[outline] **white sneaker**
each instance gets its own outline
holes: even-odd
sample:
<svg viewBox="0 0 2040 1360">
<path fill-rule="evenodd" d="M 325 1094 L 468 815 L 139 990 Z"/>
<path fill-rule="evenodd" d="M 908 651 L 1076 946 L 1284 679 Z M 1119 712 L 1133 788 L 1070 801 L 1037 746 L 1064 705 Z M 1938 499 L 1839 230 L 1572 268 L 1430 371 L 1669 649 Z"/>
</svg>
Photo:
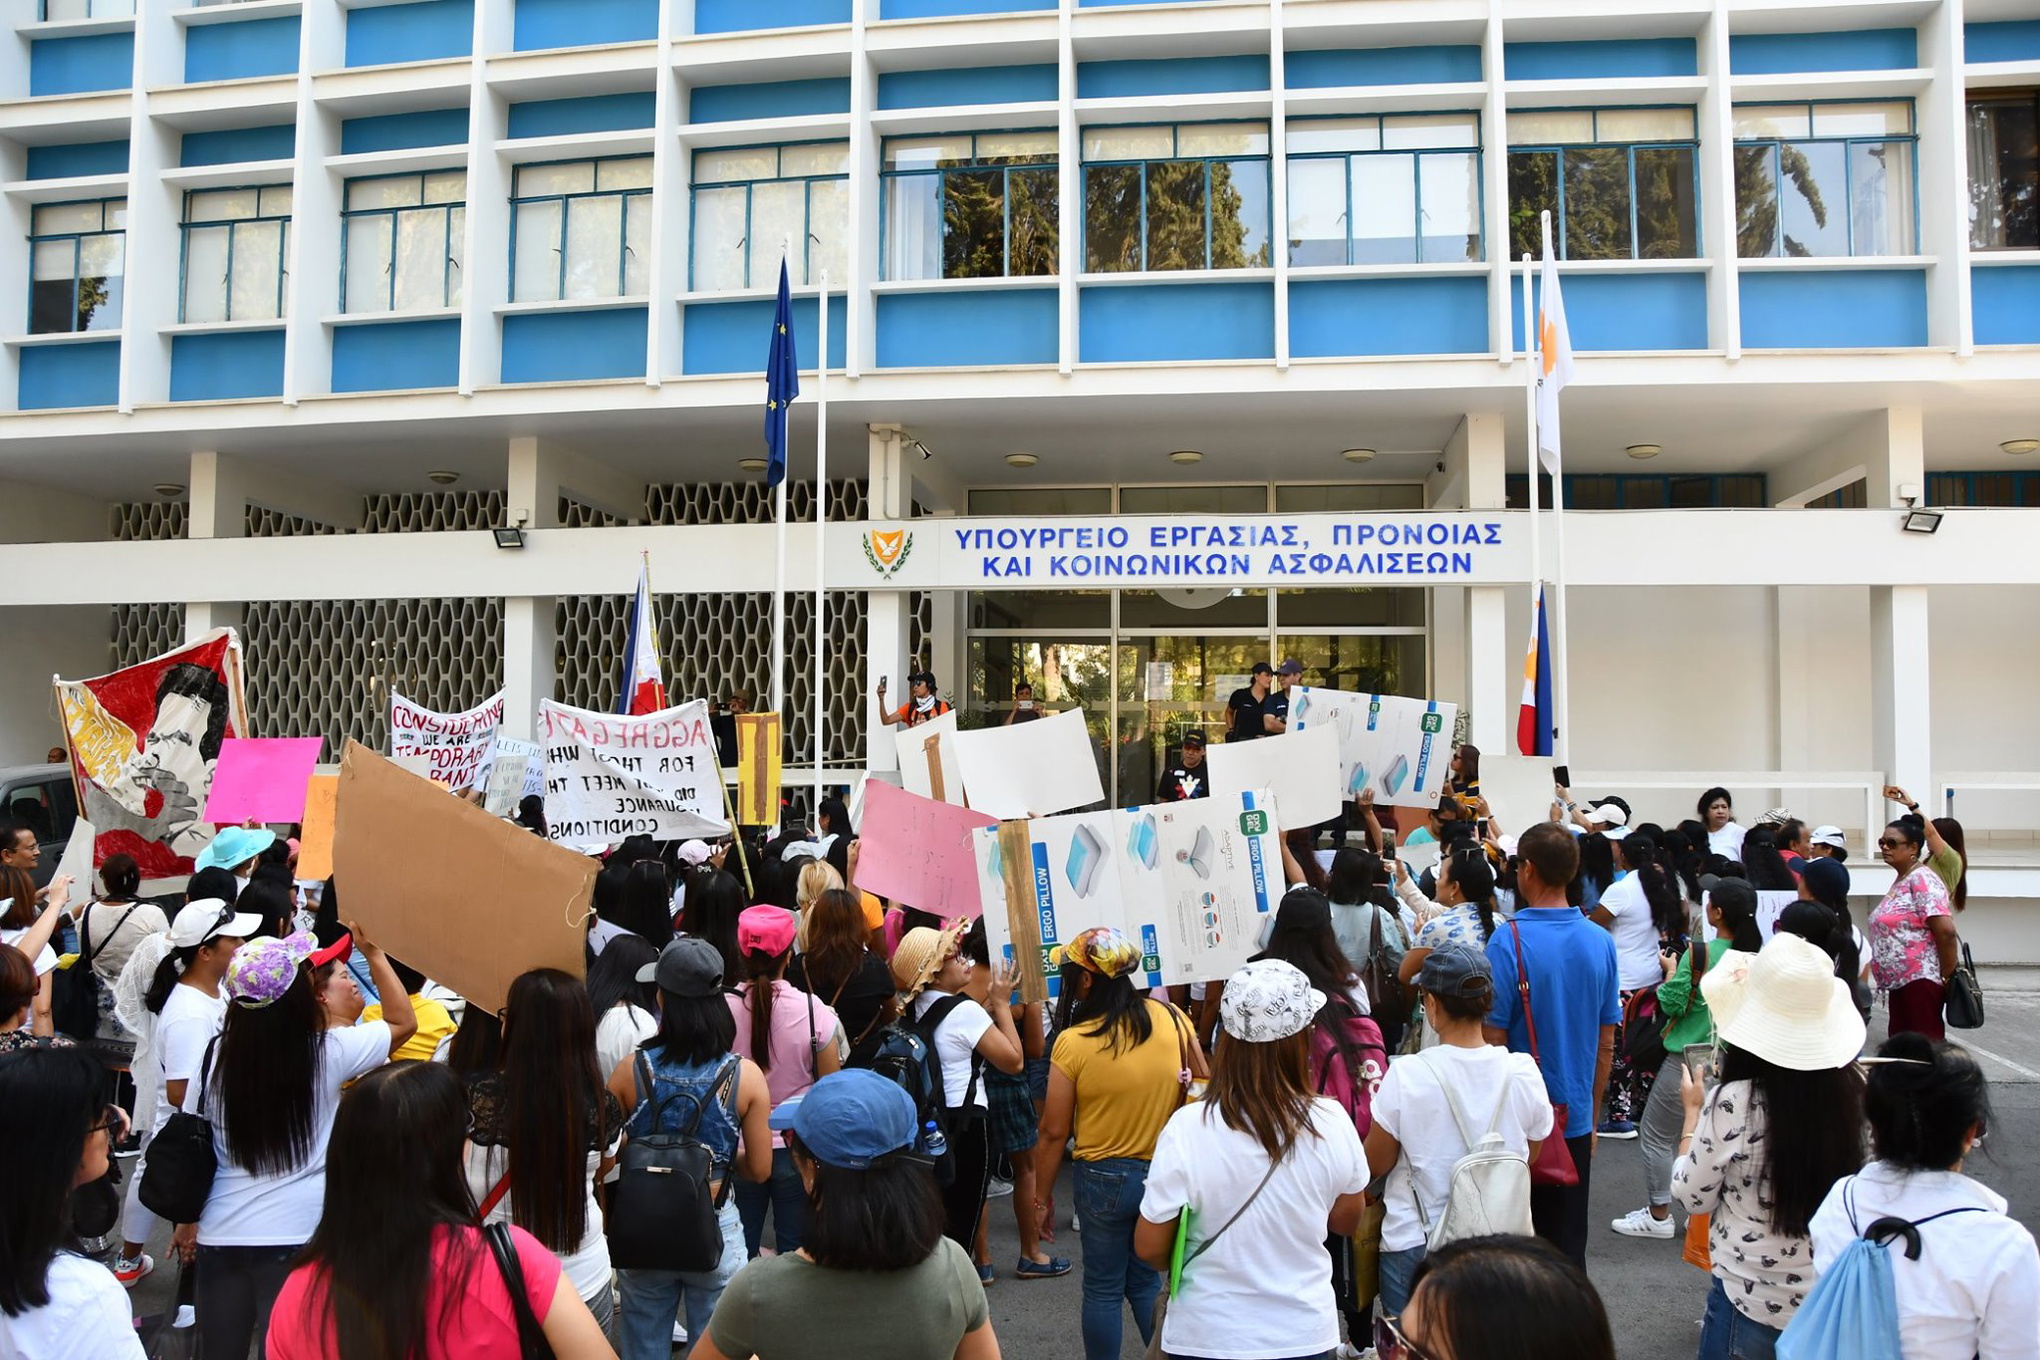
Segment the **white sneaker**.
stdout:
<svg viewBox="0 0 2040 1360">
<path fill-rule="evenodd" d="M 687 1345 L 689 1338 L 689 1334 L 685 1326 L 676 1320 L 673 1328 L 672 1341 L 673 1346 Z"/>
<path fill-rule="evenodd" d="M 1646 1208 L 1640 1208 L 1612 1221 L 1610 1225 L 1615 1233 L 1635 1237 L 1669 1239 L 1675 1235 L 1673 1215 L 1668 1211 L 1664 1218 L 1657 1218 Z"/>
<path fill-rule="evenodd" d="M 1007 1197 L 1013 1194 L 1013 1182 L 994 1177 L 988 1181 L 987 1198 Z"/>
</svg>

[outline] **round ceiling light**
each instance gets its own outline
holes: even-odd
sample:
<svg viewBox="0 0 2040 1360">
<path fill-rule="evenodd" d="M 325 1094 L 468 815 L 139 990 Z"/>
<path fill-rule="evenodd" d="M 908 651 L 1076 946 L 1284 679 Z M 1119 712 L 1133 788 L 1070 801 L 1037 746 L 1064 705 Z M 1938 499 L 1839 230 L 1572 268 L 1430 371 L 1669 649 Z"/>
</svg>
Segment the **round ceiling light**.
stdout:
<svg viewBox="0 0 2040 1360">
<path fill-rule="evenodd" d="M 168 481 L 155 484 L 153 489 L 158 496 L 165 498 L 175 498 L 183 495 L 188 488 L 183 484 Z"/>
<path fill-rule="evenodd" d="M 1625 451 L 1630 458 L 1640 460 L 1654 458 L 1662 452 L 1662 446 L 1655 444 L 1634 444 L 1626 447 Z"/>
<path fill-rule="evenodd" d="M 1359 464 L 1370 462 L 1376 457 L 1376 450 L 1369 448 L 1350 448 L 1342 451 L 1341 456 L 1344 460 L 1350 463 Z"/>
<path fill-rule="evenodd" d="M 1201 462 L 1204 456 L 1202 452 L 1188 449 L 1182 449 L 1171 452 L 1168 456 L 1171 462 L 1183 466 L 1193 465 Z"/>
<path fill-rule="evenodd" d="M 436 485 L 447 486 L 456 483 L 459 479 L 459 475 L 456 471 L 442 469 L 429 471 L 427 475 L 428 480 Z"/>
<path fill-rule="evenodd" d="M 747 457 L 739 460 L 738 466 L 742 471 L 755 473 L 767 470 L 768 464 L 766 459 L 754 457 Z"/>
<path fill-rule="evenodd" d="M 1032 468 L 1038 464 L 1038 457 L 1034 454 L 1022 452 L 1016 452 L 1006 455 L 1005 460 L 1008 466 L 1018 469 Z"/>
<path fill-rule="evenodd" d="M 2017 456 L 2029 455 L 2040 450 L 2040 439 L 2024 438 L 2004 441 L 1999 445 L 2001 449 L 2006 455 Z"/>
</svg>

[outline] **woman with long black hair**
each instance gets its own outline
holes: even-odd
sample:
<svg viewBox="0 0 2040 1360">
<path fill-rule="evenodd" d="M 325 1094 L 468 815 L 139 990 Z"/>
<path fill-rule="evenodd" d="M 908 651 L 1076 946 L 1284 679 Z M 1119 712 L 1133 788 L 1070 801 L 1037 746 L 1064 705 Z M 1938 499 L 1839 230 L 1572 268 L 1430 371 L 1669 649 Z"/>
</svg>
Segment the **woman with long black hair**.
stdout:
<svg viewBox="0 0 2040 1360">
<path fill-rule="evenodd" d="M 1851 877 L 1845 863 L 1831 858 L 1808 860 L 1798 888 L 1801 901 L 1786 908 L 1779 918 L 1778 929 L 1789 929 L 1825 949 L 1836 961 L 1836 976 L 1849 982 L 1858 1011 L 1868 1020 L 1872 999 L 1866 941 L 1855 927 L 1848 901 Z M 1825 915 L 1825 929 L 1820 929 L 1822 911 Z"/>
<path fill-rule="evenodd" d="M 872 931 L 855 891 L 834 888 L 821 894 L 810 908 L 806 923 L 808 934 L 806 951 L 795 955 L 786 973 L 787 981 L 826 1001 L 841 1021 L 848 1048 L 850 1066 L 861 1066 L 874 1048 L 885 1025 L 898 1014 L 896 994 L 885 958 L 871 948 Z"/>
<path fill-rule="evenodd" d="M 650 943 L 634 936 L 621 936 L 613 940 L 588 966 L 586 986 L 596 1023 L 595 1044 L 598 1071 L 606 1075 L 641 1044 L 657 1034 L 657 988 L 652 982 L 638 982 L 638 974 L 656 961 L 658 952 Z"/>
<path fill-rule="evenodd" d="M 526 1231 L 559 1257 L 568 1282 L 607 1334 L 614 1314 L 608 1247 L 593 1187 L 620 1147 L 624 1110 L 606 1087 L 596 1064 L 594 1012 L 583 984 L 560 970 L 538 969 L 521 974 L 511 985 L 504 1014 L 500 1068 L 467 1079 L 470 1109 L 466 1177 L 484 1223 L 509 1222 Z"/>
<path fill-rule="evenodd" d="M 741 959 L 737 943 L 737 919 L 746 908 L 745 893 L 737 878 L 726 871 L 716 870 L 695 879 L 689 887 L 683 909 L 681 929 L 684 934 L 708 942 L 723 961 L 728 976 L 734 976 L 740 971 Z"/>
<path fill-rule="evenodd" d="M 1621 1003 L 1626 1016 L 1632 1015 L 1631 999 L 1663 981 L 1661 953 L 1680 954 L 1687 945 L 1687 914 L 1674 880 L 1659 862 L 1655 845 L 1647 836 L 1615 827 L 1609 832 L 1622 867 L 1621 876 L 1603 891 L 1589 918 L 1610 931 L 1616 943 Z M 1638 1071 L 1629 1061 L 1622 1035 L 1618 1032 L 1615 1060 L 1608 1083 L 1606 1117 L 1597 1130 L 1601 1137 L 1630 1138 L 1637 1135 L 1635 1121 L 1649 1095 L 1656 1070 Z"/>
<path fill-rule="evenodd" d="M 1466 943 L 1482 950 L 1498 925 L 1495 898 L 1497 875 L 1485 852 L 1477 847 L 1462 847 L 1441 858 L 1435 874 L 1436 902 L 1424 900 L 1398 862 L 1398 890 L 1408 905 L 1412 893 L 1422 905 L 1420 916 L 1435 908 L 1419 929 L 1414 946 L 1403 956 L 1398 979 L 1407 987 L 1412 986 L 1425 958 L 1433 950 L 1447 944 Z"/>
<path fill-rule="evenodd" d="M 1761 891 L 1797 891 L 1798 882 L 1782 853 L 1775 831 L 1770 826 L 1760 826 L 1750 830 L 1744 838 L 1739 852 L 1746 876 L 1754 889 Z"/>
<path fill-rule="evenodd" d="M 396 1063 L 365 1075 L 341 1099 L 328 1148 L 324 1196 L 318 1227 L 284 1284 L 270 1316 L 265 1342 L 270 1360 L 452 1360 L 456 1357 L 520 1355 L 515 1302 L 478 1222 L 461 1158 L 469 1111 L 467 1094 L 457 1076 L 438 1063 Z M 615 1360 L 556 1257 L 522 1228 L 507 1230 L 529 1309 L 558 1360 Z"/>
<path fill-rule="evenodd" d="M 672 884 L 665 865 L 657 859 L 642 859 L 633 864 L 624 872 L 617 911 L 616 922 L 621 928 L 646 940 L 658 950 L 673 938 Z"/>
<path fill-rule="evenodd" d="M 1351 962 L 1364 987 L 1369 1009 L 1391 1049 L 1400 1046 L 1410 1009 L 1401 1005 L 1400 969 L 1419 927 L 1412 914 L 1407 919 L 1391 899 L 1384 880 L 1384 860 L 1370 852 L 1349 848 L 1336 851 L 1323 891 L 1329 903 L 1334 934 L 1340 954 Z"/>
<path fill-rule="evenodd" d="M 351 933 L 321 951 L 309 933 L 252 940 L 235 952 L 222 981 L 229 1009 L 209 1068 L 187 1087 L 183 1108 L 210 1119 L 218 1170 L 199 1223 L 180 1225 L 174 1238 L 183 1260 L 199 1262 L 196 1302 L 200 1344 L 207 1354 L 238 1357 L 266 1333 L 270 1310 L 294 1257 L 317 1228 L 325 1197 L 326 1148 L 344 1085 L 383 1064 L 416 1030 L 409 997 L 380 949 L 350 926 Z M 358 944 L 386 1008 L 384 1020 L 357 1025 L 364 999 L 339 958 Z"/>
</svg>

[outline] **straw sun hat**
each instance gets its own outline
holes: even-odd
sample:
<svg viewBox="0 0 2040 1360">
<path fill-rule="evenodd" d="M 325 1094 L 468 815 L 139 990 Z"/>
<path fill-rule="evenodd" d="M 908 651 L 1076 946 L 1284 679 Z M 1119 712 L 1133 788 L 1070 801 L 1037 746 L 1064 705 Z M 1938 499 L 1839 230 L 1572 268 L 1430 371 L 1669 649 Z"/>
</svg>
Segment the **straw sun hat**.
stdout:
<svg viewBox="0 0 2040 1360">
<path fill-rule="evenodd" d="M 1718 1026 L 1719 1040 L 1781 1068 L 1802 1071 L 1831 1069 L 1853 1062 L 1863 1050 L 1866 1027 L 1854 1004 L 1849 984 L 1835 976 L 1833 960 L 1824 951 L 1799 937 L 1780 932 L 1755 955 L 1731 953 L 1703 976 L 1700 987 Z"/>
<path fill-rule="evenodd" d="M 920 926 L 906 932 L 894 953 L 891 964 L 893 979 L 902 995 L 911 998 L 925 990 L 955 951 L 960 940 L 968 928 L 968 922 L 958 920 L 938 930 Z"/>
</svg>

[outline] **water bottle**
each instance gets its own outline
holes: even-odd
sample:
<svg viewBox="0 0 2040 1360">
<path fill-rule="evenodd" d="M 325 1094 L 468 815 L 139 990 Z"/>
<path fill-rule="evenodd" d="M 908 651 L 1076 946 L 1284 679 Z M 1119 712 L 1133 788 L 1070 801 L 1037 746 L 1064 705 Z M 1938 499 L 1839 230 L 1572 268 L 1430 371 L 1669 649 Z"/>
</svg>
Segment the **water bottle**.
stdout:
<svg viewBox="0 0 2040 1360">
<path fill-rule="evenodd" d="M 925 1123 L 922 1140 L 923 1150 L 927 1156 L 938 1160 L 946 1154 L 947 1150 L 946 1138 L 935 1120 L 930 1120 Z"/>
</svg>

